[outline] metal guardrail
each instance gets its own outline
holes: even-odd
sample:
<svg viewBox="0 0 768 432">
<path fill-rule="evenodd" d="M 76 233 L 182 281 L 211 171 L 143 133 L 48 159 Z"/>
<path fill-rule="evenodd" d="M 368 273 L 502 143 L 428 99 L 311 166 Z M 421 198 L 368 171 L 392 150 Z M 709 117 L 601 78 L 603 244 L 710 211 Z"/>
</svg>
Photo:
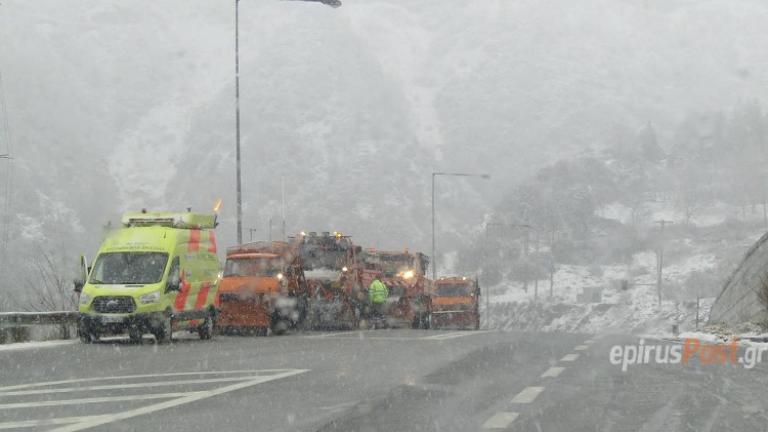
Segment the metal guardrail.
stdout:
<svg viewBox="0 0 768 432">
<path fill-rule="evenodd" d="M 0 312 L 0 326 L 34 325 L 76 324 L 80 312 L 72 311 L 55 311 L 53 312 Z"/>
<path fill-rule="evenodd" d="M 56 311 L 52 312 L 0 312 L 0 344 L 19 342 L 25 342 L 33 339 L 40 333 L 37 331 L 32 331 L 34 326 L 58 326 L 58 334 L 54 333 L 60 339 L 70 339 L 73 335 L 73 325 L 77 323 L 79 313 L 74 311 Z"/>
</svg>

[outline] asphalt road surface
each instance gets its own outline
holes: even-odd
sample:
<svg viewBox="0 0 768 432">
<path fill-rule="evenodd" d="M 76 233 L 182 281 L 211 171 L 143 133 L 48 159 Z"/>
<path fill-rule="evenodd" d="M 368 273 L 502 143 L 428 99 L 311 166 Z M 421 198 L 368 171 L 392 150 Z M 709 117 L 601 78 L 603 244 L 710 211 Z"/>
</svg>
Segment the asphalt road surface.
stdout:
<svg viewBox="0 0 768 432">
<path fill-rule="evenodd" d="M 148 339 L 140 346 L 121 341 L 109 341 L 91 345 L 73 343 L 49 347 L 0 351 L 0 430 L 217 431 L 471 431 L 494 430 L 533 431 L 768 431 L 768 367 L 762 363 L 751 369 L 735 366 L 703 366 L 695 361 L 687 365 L 647 365 L 631 367 L 625 372 L 609 362 L 609 351 L 614 344 L 637 344 L 637 337 L 564 334 L 394 330 L 296 334 L 277 337 L 218 337 L 211 342 L 187 338 L 160 347 Z"/>
</svg>

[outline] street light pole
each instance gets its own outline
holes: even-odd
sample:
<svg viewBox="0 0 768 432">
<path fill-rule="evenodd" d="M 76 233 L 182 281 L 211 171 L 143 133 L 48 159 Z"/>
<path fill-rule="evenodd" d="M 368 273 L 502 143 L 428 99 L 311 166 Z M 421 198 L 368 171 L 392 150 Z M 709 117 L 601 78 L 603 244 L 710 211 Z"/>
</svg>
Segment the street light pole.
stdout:
<svg viewBox="0 0 768 432">
<path fill-rule="evenodd" d="M 239 59 L 239 0 L 235 0 L 235 73 L 236 125 L 236 191 L 237 233 L 237 243 L 242 245 L 243 237 L 242 204 L 241 169 L 241 131 L 240 108 L 240 95 L 239 74 L 240 70 Z M 342 4 L 341 0 L 299 0 L 309 2 L 318 2 L 334 8 L 340 7 Z"/>
<path fill-rule="evenodd" d="M 436 226 L 435 193 L 436 177 L 439 176 L 468 177 L 475 177 L 485 179 L 490 179 L 490 175 L 488 174 L 453 173 L 445 172 L 433 172 L 432 177 L 431 211 L 432 215 L 432 279 L 436 280 L 437 259 L 436 244 Z"/>
<path fill-rule="evenodd" d="M 242 244 L 243 227 L 242 226 L 242 200 L 241 177 L 241 145 L 240 122 L 240 99 L 239 76 L 239 0 L 235 0 L 235 65 L 236 109 L 236 192 L 237 232 L 237 243 Z"/>
</svg>

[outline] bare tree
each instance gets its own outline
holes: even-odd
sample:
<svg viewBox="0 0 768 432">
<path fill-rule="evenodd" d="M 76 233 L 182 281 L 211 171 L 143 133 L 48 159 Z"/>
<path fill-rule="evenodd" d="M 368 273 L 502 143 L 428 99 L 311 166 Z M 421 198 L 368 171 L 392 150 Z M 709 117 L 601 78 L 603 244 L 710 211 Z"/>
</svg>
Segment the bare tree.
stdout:
<svg viewBox="0 0 768 432">
<path fill-rule="evenodd" d="M 32 260 L 29 274 L 22 280 L 28 297 L 19 305 L 24 311 L 49 311 L 72 310 L 77 306 L 76 296 L 72 289 L 70 274 L 59 265 L 52 254 L 40 248 L 35 260 Z"/>
</svg>

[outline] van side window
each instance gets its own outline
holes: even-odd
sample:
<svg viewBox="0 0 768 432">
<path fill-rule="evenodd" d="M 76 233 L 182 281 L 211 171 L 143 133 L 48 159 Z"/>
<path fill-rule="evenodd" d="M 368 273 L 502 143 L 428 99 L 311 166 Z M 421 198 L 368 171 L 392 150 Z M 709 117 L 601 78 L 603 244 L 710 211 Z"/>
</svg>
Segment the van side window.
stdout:
<svg viewBox="0 0 768 432">
<path fill-rule="evenodd" d="M 180 264 L 179 257 L 175 257 L 172 262 L 171 265 L 168 276 L 169 281 L 179 277 L 179 272 Z"/>
</svg>

